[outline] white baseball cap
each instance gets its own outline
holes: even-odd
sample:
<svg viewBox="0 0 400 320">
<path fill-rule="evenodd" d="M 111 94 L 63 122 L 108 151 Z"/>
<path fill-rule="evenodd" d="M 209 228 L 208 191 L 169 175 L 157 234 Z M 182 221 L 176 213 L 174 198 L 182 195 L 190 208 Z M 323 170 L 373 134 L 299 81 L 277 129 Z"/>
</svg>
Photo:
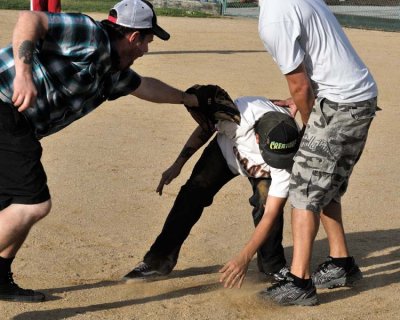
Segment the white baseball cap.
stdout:
<svg viewBox="0 0 400 320">
<path fill-rule="evenodd" d="M 109 15 L 108 20 L 116 24 L 126 27 L 136 29 L 151 29 L 156 36 L 163 40 L 168 40 L 170 37 L 169 33 L 168 33 L 157 24 L 157 18 L 152 5 L 149 1 L 145 0 L 122 0 L 114 6 L 110 12 L 114 10 L 118 16 L 116 17 Z"/>
</svg>

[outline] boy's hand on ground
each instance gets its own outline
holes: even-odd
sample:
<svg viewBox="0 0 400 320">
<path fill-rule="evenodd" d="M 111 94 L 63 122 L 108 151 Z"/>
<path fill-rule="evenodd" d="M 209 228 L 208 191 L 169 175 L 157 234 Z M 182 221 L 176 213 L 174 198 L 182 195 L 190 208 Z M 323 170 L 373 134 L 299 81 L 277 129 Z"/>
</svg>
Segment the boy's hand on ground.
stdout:
<svg viewBox="0 0 400 320">
<path fill-rule="evenodd" d="M 243 282 L 247 272 L 248 266 L 250 261 L 243 256 L 244 255 L 239 255 L 231 260 L 222 268 L 218 271 L 222 274 L 219 281 L 224 284 L 224 288 L 232 288 L 236 285 L 239 289 Z"/>
</svg>

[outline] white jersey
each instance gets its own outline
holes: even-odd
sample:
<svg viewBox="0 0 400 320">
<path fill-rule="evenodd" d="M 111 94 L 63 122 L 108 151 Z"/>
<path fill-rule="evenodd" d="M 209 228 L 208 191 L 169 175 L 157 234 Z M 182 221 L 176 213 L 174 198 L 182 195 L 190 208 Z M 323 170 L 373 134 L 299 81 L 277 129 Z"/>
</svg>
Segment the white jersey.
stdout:
<svg viewBox="0 0 400 320">
<path fill-rule="evenodd" d="M 242 97 L 235 100 L 235 104 L 237 105 L 241 115 L 241 121 L 240 125 L 229 121 L 219 121 L 216 126 L 218 131 L 217 138 L 218 143 L 224 157 L 231 171 L 235 174 L 239 174 L 243 176 L 258 178 L 264 177 L 272 180 L 268 195 L 284 198 L 288 196 L 290 172 L 286 170 L 273 168 L 267 165 L 262 157 L 255 137 L 254 126 L 255 122 L 263 115 L 267 112 L 274 111 L 289 113 L 287 109 L 276 106 L 270 101 L 263 97 Z"/>
<path fill-rule="evenodd" d="M 369 99 L 377 96 L 377 86 L 372 76 L 353 48 L 337 20 L 323 0 L 260 0 L 259 35 L 266 49 L 272 56 L 283 74 L 287 74 L 294 70 L 304 61 L 307 72 L 312 82 L 314 91 L 316 95 L 338 103 L 345 102 L 357 102 Z"/>
</svg>

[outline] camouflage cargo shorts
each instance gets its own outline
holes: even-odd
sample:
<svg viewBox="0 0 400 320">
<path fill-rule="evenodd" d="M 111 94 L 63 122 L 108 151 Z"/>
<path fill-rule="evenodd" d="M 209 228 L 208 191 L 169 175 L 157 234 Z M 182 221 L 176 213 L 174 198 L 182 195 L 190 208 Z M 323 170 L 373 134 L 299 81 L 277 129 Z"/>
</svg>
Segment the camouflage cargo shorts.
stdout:
<svg viewBox="0 0 400 320">
<path fill-rule="evenodd" d="M 313 109 L 299 149 L 295 156 L 290 183 L 289 199 L 293 207 L 299 209 L 307 209 L 317 214 L 332 201 L 339 203 L 347 188 L 348 182 L 354 166 L 360 157 L 365 145 L 370 125 L 377 109 L 377 98 L 361 102 L 340 104 L 324 99 L 318 99 Z"/>
</svg>

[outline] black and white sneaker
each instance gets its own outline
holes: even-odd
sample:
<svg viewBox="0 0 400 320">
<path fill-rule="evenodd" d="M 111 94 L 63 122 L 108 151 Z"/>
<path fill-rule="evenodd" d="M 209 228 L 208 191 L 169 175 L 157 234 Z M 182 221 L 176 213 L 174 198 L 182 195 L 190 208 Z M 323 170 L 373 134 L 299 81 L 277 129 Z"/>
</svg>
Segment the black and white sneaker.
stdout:
<svg viewBox="0 0 400 320">
<path fill-rule="evenodd" d="M 353 257 L 351 257 L 352 261 L 350 266 L 347 271 L 345 268 L 335 265 L 332 258 L 328 257 L 326 261 L 318 266 L 317 270 L 313 273 L 311 277 L 314 284 L 317 288 L 328 288 L 330 289 L 338 287 L 349 286 L 355 282 L 363 278 L 362 274 L 359 268 L 356 264 Z"/>
<path fill-rule="evenodd" d="M 131 271 L 123 277 L 123 280 L 126 280 L 145 279 L 163 276 L 167 275 L 169 273 L 163 273 L 158 270 L 154 268 L 149 264 L 146 263 L 142 261 Z"/>
<path fill-rule="evenodd" d="M 21 288 L 14 282 L 13 277 L 13 273 L 9 272 L 7 275 L 7 277 L 0 282 L 0 300 L 12 301 L 23 302 L 41 302 L 45 300 L 45 295 L 42 293 L 28 289 Z"/>
<path fill-rule="evenodd" d="M 284 280 L 290 271 L 288 267 L 286 266 L 284 266 L 278 271 L 274 273 L 269 274 L 269 276 L 272 276 L 273 280 L 277 282 Z"/>
<path fill-rule="evenodd" d="M 294 279 L 290 275 L 290 273 L 288 273 L 285 278 L 285 279 L 264 290 L 259 293 L 259 296 L 266 300 L 270 300 L 278 304 L 283 305 L 292 305 L 313 306 L 318 304 L 318 298 L 316 293 L 316 289 L 312 282 L 305 288 L 298 287 L 294 282 Z"/>
</svg>

